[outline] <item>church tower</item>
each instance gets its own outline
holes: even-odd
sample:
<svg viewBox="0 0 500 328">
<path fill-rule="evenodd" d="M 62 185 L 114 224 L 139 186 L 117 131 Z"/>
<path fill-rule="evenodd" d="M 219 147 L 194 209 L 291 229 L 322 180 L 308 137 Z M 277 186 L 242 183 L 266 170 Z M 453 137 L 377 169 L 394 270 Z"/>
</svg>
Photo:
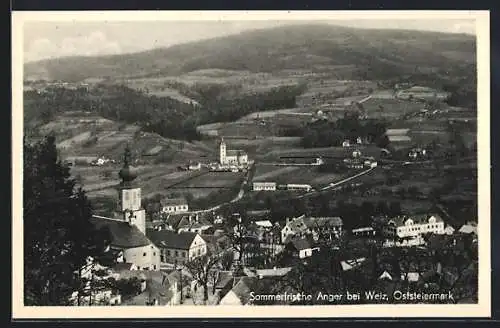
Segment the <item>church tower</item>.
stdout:
<svg viewBox="0 0 500 328">
<path fill-rule="evenodd" d="M 226 164 L 226 144 L 223 138 L 222 137 L 219 146 L 219 156 L 220 164 Z"/>
<path fill-rule="evenodd" d="M 119 206 L 118 210 L 122 216 L 123 220 L 132 225 L 135 225 L 141 232 L 146 233 L 145 211 L 142 207 L 141 202 L 141 188 L 137 187 L 133 182 L 137 176 L 136 171 L 130 167 L 131 157 L 131 152 L 127 143 L 125 150 L 123 167 L 119 172 L 119 176 L 121 180 L 119 188 Z"/>
</svg>

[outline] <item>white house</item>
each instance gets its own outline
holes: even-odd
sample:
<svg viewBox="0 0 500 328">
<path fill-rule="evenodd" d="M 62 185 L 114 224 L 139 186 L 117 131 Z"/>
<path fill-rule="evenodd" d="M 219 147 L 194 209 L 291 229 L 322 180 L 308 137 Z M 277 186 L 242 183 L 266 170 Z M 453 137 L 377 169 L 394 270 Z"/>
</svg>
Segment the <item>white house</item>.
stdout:
<svg viewBox="0 0 500 328">
<path fill-rule="evenodd" d="M 308 184 L 287 184 L 286 187 L 287 190 L 299 190 L 306 191 L 308 192 L 312 190 L 312 186 Z"/>
<path fill-rule="evenodd" d="M 256 191 L 275 191 L 276 189 L 276 182 L 253 182 L 253 190 Z"/>
<path fill-rule="evenodd" d="M 373 236 L 376 234 L 375 230 L 371 227 L 364 227 L 360 228 L 354 229 L 351 231 L 353 236 Z"/>
<path fill-rule="evenodd" d="M 188 212 L 189 210 L 188 204 L 186 199 L 184 198 L 168 198 L 164 199 L 160 202 L 162 206 L 161 211 L 161 212 L 166 213 L 175 213 L 173 214 Z"/>
<path fill-rule="evenodd" d="M 168 230 L 158 230 L 148 229 L 147 234 L 150 239 L 155 243 L 160 250 L 160 259 L 161 263 L 172 263 L 183 264 L 196 258 L 207 254 L 207 244 L 203 238 L 198 233 L 186 232 L 178 233 Z"/>
<path fill-rule="evenodd" d="M 386 237 L 397 237 L 401 238 L 410 237 L 417 237 L 423 234 L 429 233 L 440 234 L 445 234 L 445 229 L 444 222 L 439 215 L 433 214 L 435 215 L 405 216 L 401 216 L 387 219 L 383 232 Z"/>
</svg>

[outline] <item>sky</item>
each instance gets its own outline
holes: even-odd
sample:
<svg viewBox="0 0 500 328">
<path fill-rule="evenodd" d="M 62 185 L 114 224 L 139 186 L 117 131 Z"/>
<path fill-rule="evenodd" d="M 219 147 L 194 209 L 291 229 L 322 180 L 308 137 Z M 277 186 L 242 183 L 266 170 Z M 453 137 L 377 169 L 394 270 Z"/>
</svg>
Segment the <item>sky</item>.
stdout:
<svg viewBox="0 0 500 328">
<path fill-rule="evenodd" d="M 313 21 L 267 20 L 260 20 L 254 21 L 244 20 L 238 21 L 234 20 L 164 21 L 75 21 L 28 21 L 24 23 L 23 36 L 23 42 L 24 62 L 65 56 L 80 55 L 88 56 L 137 52 L 210 38 L 231 35 L 254 29 L 268 28 L 291 24 L 309 24 Z M 354 20 L 321 21 L 320 23 L 363 28 L 374 28 L 405 29 L 457 33 L 475 34 L 475 21 L 471 19 L 435 19 L 417 20 L 360 19 Z"/>
</svg>

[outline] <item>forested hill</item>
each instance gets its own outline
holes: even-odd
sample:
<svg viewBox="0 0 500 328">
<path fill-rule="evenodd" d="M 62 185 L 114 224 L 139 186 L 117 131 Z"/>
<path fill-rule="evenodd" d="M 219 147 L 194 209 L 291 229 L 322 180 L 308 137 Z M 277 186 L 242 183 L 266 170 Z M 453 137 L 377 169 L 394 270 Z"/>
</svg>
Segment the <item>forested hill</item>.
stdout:
<svg viewBox="0 0 500 328">
<path fill-rule="evenodd" d="M 25 65 L 25 78 L 77 81 L 94 77 L 114 79 L 121 77 L 156 76 L 177 75 L 196 70 L 214 68 L 236 70 L 248 70 L 254 72 L 274 72 L 286 69 L 314 69 L 328 71 L 344 65 L 352 65 L 352 70 L 342 70 L 341 79 L 362 79 L 379 80 L 396 78 L 403 74 L 431 74 L 443 78 L 448 75 L 461 76 L 475 74 L 475 37 L 464 35 L 414 31 L 359 29 L 319 24 L 290 26 L 244 32 L 240 34 L 179 45 L 132 54 L 92 57 L 69 57 L 29 63 Z"/>
</svg>

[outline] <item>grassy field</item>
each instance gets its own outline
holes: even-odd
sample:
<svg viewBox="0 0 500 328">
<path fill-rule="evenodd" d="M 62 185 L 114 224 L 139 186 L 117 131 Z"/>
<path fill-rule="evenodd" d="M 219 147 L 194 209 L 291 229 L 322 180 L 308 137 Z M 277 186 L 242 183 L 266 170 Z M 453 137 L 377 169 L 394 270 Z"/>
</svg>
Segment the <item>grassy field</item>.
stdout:
<svg viewBox="0 0 500 328">
<path fill-rule="evenodd" d="M 154 133 L 141 132 L 139 126 L 122 124 L 96 116 L 90 116 L 82 112 L 59 116 L 52 122 L 37 129 L 42 136 L 51 133 L 55 133 L 57 142 L 63 158 L 74 157 L 92 157 L 104 156 L 121 162 L 125 145 L 129 143 L 134 159 L 138 160 L 139 164 L 154 163 L 175 163 L 184 164 L 189 161 L 210 158 L 215 158 L 216 150 L 200 142 L 189 142 L 164 138 Z"/>
<path fill-rule="evenodd" d="M 370 118 L 394 118 L 399 117 L 407 113 L 417 111 L 424 108 L 422 103 L 421 103 L 397 99 L 385 98 L 378 98 L 372 97 L 362 103 L 362 107 Z"/>
</svg>

